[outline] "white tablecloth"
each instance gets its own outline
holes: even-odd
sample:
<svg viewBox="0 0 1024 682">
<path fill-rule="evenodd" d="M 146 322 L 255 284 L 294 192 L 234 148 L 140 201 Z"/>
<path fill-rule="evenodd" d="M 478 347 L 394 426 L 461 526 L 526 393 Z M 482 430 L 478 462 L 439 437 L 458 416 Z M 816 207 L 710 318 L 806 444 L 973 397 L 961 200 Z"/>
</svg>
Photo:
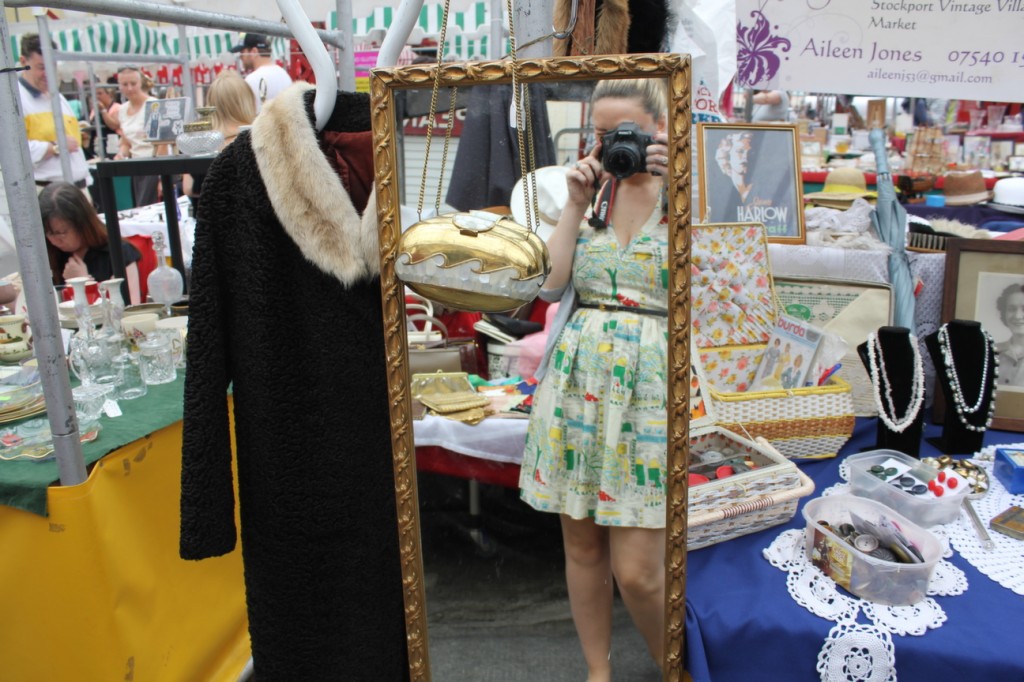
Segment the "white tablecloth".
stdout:
<svg viewBox="0 0 1024 682">
<path fill-rule="evenodd" d="M 522 462 L 528 420 L 522 419 L 488 418 L 476 425 L 469 425 L 446 418 L 428 415 L 421 420 L 414 421 L 414 441 L 416 446 L 433 446 L 442 447 L 453 452 L 492 461 L 517 464 Z"/>
<path fill-rule="evenodd" d="M 120 232 L 122 236 L 130 236 L 139 235 L 151 237 L 155 231 L 161 231 L 166 237 L 168 228 L 165 216 L 165 205 L 161 202 L 159 203 L 118 212 Z M 179 197 L 177 201 L 180 215 L 178 220 L 183 260 L 186 268 L 190 267 L 196 221 L 189 216 L 190 208 L 190 201 L 188 197 Z M 170 255 L 169 243 L 165 255 Z M 101 214 L 101 220 L 105 217 Z"/>
</svg>

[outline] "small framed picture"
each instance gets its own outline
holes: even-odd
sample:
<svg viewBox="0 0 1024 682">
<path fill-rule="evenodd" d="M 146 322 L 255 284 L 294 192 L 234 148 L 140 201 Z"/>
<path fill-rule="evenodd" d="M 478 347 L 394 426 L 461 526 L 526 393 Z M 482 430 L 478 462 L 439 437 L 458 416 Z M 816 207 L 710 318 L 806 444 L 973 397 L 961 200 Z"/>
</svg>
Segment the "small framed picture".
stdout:
<svg viewBox="0 0 1024 682">
<path fill-rule="evenodd" d="M 763 223 L 770 242 L 806 243 L 799 140 L 796 126 L 783 124 L 732 124 L 698 123 L 698 172 L 701 221 L 707 223 Z"/>
<path fill-rule="evenodd" d="M 955 319 L 977 321 L 992 335 L 1000 362 L 993 428 L 1024 432 L 1024 241 L 952 239 L 947 242 L 944 294 L 942 320 L 946 322 Z"/>
<path fill-rule="evenodd" d="M 150 101 L 145 103 L 145 128 L 147 139 L 152 142 L 173 142 L 182 131 L 189 109 L 190 99 L 184 97 Z"/>
<path fill-rule="evenodd" d="M 801 168 L 804 170 L 814 170 L 822 168 L 825 166 L 823 150 L 821 143 L 817 140 L 812 140 L 802 139 L 800 144 L 801 146 Z"/>
<path fill-rule="evenodd" d="M 1007 170 L 1014 172 L 1024 172 L 1024 155 L 1015 155 L 1007 158 Z"/>
</svg>

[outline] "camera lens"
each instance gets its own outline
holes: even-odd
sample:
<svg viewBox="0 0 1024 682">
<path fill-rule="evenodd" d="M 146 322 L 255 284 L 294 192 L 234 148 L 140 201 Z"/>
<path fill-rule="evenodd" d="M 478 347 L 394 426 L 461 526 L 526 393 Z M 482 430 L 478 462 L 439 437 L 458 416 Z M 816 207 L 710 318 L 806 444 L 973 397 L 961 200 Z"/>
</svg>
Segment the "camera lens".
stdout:
<svg viewBox="0 0 1024 682">
<path fill-rule="evenodd" d="M 603 164 L 605 169 L 619 179 L 629 177 L 638 172 L 645 167 L 644 159 L 639 155 L 634 146 L 620 145 L 614 147 L 603 155 Z"/>
</svg>

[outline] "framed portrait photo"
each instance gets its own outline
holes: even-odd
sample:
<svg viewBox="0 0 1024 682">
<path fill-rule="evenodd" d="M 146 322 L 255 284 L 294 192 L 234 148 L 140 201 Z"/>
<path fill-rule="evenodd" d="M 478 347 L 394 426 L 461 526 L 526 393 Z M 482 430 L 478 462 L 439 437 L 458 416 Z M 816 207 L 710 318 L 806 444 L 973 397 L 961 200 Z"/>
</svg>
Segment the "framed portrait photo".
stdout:
<svg viewBox="0 0 1024 682">
<path fill-rule="evenodd" d="M 707 223 L 759 222 L 765 225 L 769 242 L 806 243 L 799 138 L 796 125 L 774 124 L 730 124 L 707 123 L 698 125 L 698 179 L 701 221 Z"/>
<path fill-rule="evenodd" d="M 951 239 L 947 242 L 946 267 L 942 318 L 944 323 L 956 319 L 977 321 L 992 335 L 1000 362 L 993 428 L 1024 432 L 1024 241 Z"/>
<path fill-rule="evenodd" d="M 1024 172 L 1024 155 L 1015 155 L 1007 158 L 1007 170 L 1014 172 Z"/>
</svg>

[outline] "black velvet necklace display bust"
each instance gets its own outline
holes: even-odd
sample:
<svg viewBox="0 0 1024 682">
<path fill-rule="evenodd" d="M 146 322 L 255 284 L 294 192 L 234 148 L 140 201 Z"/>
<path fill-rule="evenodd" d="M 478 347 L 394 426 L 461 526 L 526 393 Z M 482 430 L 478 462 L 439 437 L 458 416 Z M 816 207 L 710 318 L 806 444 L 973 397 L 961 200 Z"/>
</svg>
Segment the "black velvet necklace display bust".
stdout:
<svg viewBox="0 0 1024 682">
<path fill-rule="evenodd" d="M 909 329 L 901 327 L 881 327 L 877 332 L 877 347 L 872 350 L 867 342 L 858 346 L 857 351 L 874 384 L 873 389 L 880 398 L 878 408 L 885 411 L 890 421 L 898 423 L 911 416 L 908 412 L 913 410 L 917 374 L 923 371 L 919 356 L 912 345 L 916 342 Z M 923 427 L 923 410 L 919 403 L 912 422 L 901 431 L 891 429 L 880 416 L 878 420 L 876 444 L 873 449 L 892 449 L 914 457 L 918 457 Z M 875 351 L 874 362 L 879 376 L 872 376 L 870 353 L 881 348 L 881 358 Z M 887 383 L 891 393 L 891 403 L 894 410 L 890 410 L 885 396 Z M 923 386 L 919 389 L 923 395 Z"/>
<path fill-rule="evenodd" d="M 925 342 L 936 369 L 937 384 L 941 387 L 945 399 L 944 407 L 936 406 L 936 418 L 941 410 L 944 427 L 941 437 L 928 440 L 945 454 L 967 454 L 979 451 L 983 445 L 984 434 L 993 404 L 995 377 L 995 355 L 987 334 L 978 322 L 967 320 L 954 320 L 942 326 L 939 331 L 926 337 Z M 963 400 L 969 407 L 979 403 L 977 410 L 968 410 L 961 412 L 956 403 L 949 366 L 942 352 L 939 336 L 945 328 L 956 377 L 961 389 Z M 971 429 L 963 423 L 961 416 L 977 429 Z"/>
</svg>

